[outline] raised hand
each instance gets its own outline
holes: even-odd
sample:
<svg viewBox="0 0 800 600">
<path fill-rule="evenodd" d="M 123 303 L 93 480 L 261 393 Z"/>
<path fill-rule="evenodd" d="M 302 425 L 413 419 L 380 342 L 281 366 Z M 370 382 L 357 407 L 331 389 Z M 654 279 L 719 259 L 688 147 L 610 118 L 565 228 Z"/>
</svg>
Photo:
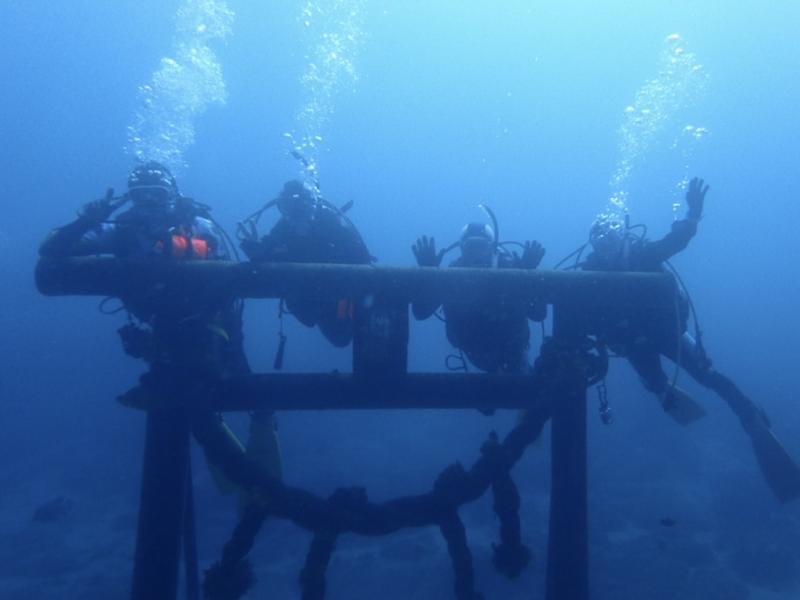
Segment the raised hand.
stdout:
<svg viewBox="0 0 800 600">
<path fill-rule="evenodd" d="M 113 188 L 108 188 L 104 199 L 91 201 L 85 204 L 79 211 L 79 218 L 91 224 L 98 224 L 108 219 L 117 207 L 115 205 L 113 201 L 113 196 L 114 192 Z"/>
<path fill-rule="evenodd" d="M 523 246 L 522 254 L 520 260 L 520 267 L 527 269 L 534 269 L 538 267 L 546 252 L 542 244 L 537 241 L 526 241 Z"/>
<path fill-rule="evenodd" d="M 704 184 L 704 180 L 696 177 L 690 181 L 686 196 L 686 200 L 688 207 L 688 217 L 697 220 L 701 218 L 703 212 L 705 196 L 710 186 Z"/>
<path fill-rule="evenodd" d="M 437 267 L 441 264 L 442 257 L 441 253 L 437 254 L 435 245 L 435 241 L 433 237 L 423 236 L 417 239 L 416 243 L 411 246 L 418 265 L 422 267 Z"/>
</svg>

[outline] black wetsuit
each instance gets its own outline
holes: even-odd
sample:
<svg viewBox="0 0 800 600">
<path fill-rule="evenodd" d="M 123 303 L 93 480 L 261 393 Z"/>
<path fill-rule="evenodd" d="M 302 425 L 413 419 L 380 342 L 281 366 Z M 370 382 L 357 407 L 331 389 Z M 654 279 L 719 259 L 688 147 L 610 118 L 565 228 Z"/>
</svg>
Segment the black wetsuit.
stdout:
<svg viewBox="0 0 800 600">
<path fill-rule="evenodd" d="M 253 262 L 286 262 L 340 264 L 369 264 L 372 259 L 360 235 L 351 222 L 334 208 L 322 203 L 315 208 L 312 219 L 301 223 L 282 217 L 267 235 L 262 238 L 258 244 L 243 245 L 243 250 Z M 284 299 L 289 312 L 305 325 L 312 327 L 317 325 L 328 340 L 337 347 L 343 347 L 351 342 L 353 334 L 353 305 L 351 299 L 316 300 L 298 296 L 290 296 Z"/>
<path fill-rule="evenodd" d="M 677 319 L 660 317 L 645 309 L 615 313 L 606 309 L 593 311 L 589 315 L 593 329 L 602 341 L 619 354 L 625 356 L 641 378 L 646 388 L 653 393 L 664 394 L 670 386 L 671 380 L 664 371 L 660 359 L 662 355 L 677 363 L 701 384 L 716 391 L 731 407 L 745 424 L 756 416 L 758 410 L 750 399 L 745 396 L 732 381 L 712 368 L 710 359 L 687 332 L 688 302 L 681 294 L 677 299 Z M 674 221 L 670 232 L 662 239 L 655 241 L 632 239 L 623 254 L 610 260 L 596 251 L 590 254 L 583 265 L 583 270 L 610 271 L 667 272 L 665 262 L 687 247 L 697 230 L 697 221 L 690 219 Z"/>
<path fill-rule="evenodd" d="M 135 356 L 156 366 L 163 362 L 206 365 L 207 372 L 219 375 L 248 373 L 250 369 L 243 350 L 242 316 L 239 302 L 232 303 L 223 292 L 189 296 L 179 290 L 143 290 L 122 299 L 127 310 L 152 332 L 150 341 L 139 338 L 140 347 Z M 118 216 L 114 221 L 92 224 L 80 219 L 53 231 L 41 246 L 40 254 L 47 257 L 70 256 L 111 255 L 118 258 L 156 260 L 231 260 L 222 241 L 222 234 L 212 222 L 197 211 L 187 199 L 178 199 L 169 209 L 161 211 L 142 210 L 134 207 Z M 121 333 L 127 351 L 126 331 L 131 334 L 132 329 L 122 328 Z M 178 247 L 176 243 L 185 243 L 187 248 Z"/>
<path fill-rule="evenodd" d="M 477 305 L 446 303 L 443 307 L 446 324 L 446 335 L 451 344 L 464 352 L 471 363 L 480 370 L 491 373 L 523 373 L 528 367 L 527 351 L 529 347 L 530 333 L 528 320 L 543 321 L 546 316 L 546 304 L 533 302 L 523 303 L 503 299 L 490 301 Z M 416 319 L 426 319 L 440 307 L 435 303 L 416 302 L 411 306 Z M 498 258 L 496 268 L 520 268 L 517 260 L 502 253 Z M 468 267 L 460 257 L 451 263 L 450 267 Z"/>
<path fill-rule="evenodd" d="M 195 392 L 203 393 L 223 377 L 251 373 L 243 347 L 242 305 L 240 300 L 231 300 L 226 290 L 207 287 L 200 293 L 188 293 L 173 284 L 154 289 L 142 289 L 121 298 L 130 315 L 135 316 L 139 322 L 131 322 L 119 329 L 123 348 L 132 357 L 146 360 L 150 371 L 141 377 L 142 389 L 148 401 L 181 398 L 189 404 Z M 148 261 L 173 260 L 230 260 L 221 231 L 188 201 L 179 198 L 166 210 L 140 210 L 135 207 L 107 223 L 89 223 L 85 217 L 52 231 L 40 248 L 40 255 L 47 257 L 60 257 L 108 254 L 119 258 Z M 281 477 L 281 461 L 273 411 L 251 412 L 250 434 L 245 455 L 277 478 Z M 221 415 L 208 411 L 193 411 L 191 415 L 191 427 L 209 457 L 222 445 L 241 452 L 241 444 L 224 424 Z M 224 492 L 232 491 L 231 482 L 220 473 L 215 478 Z M 253 499 L 244 493 L 247 486 L 239 481 L 243 502 L 249 502 Z"/>
</svg>

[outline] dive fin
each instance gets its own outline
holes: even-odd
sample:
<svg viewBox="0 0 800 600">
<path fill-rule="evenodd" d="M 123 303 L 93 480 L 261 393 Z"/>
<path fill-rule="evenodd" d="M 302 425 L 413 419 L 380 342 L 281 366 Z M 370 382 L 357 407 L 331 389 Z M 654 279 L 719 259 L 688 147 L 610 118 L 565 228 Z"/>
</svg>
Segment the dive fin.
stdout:
<svg viewBox="0 0 800 600">
<path fill-rule="evenodd" d="M 246 446 L 245 455 L 250 459 L 268 472 L 270 476 L 280 480 L 282 476 L 282 457 L 277 432 L 275 426 L 275 417 L 271 411 L 254 412 L 251 416 L 249 436 Z"/>
<path fill-rule="evenodd" d="M 229 495 L 241 489 L 224 474 L 222 469 L 216 465 L 206 453 L 206 463 L 210 473 L 219 491 L 223 495 Z M 218 428 L 223 432 L 223 435 L 227 436 L 232 444 L 240 449 L 243 454 L 245 450 L 237 436 L 233 432 L 223 420 Z"/>
<path fill-rule="evenodd" d="M 767 483 L 779 501 L 785 503 L 800 497 L 800 468 L 787 452 L 764 419 L 759 416 L 755 419 L 753 424 L 746 428 L 752 442 L 758 464 Z"/>
<path fill-rule="evenodd" d="M 270 411 L 259 411 L 251 414 L 249 436 L 245 450 L 245 456 L 267 472 L 271 476 L 279 480 L 282 479 L 282 458 L 274 414 Z M 240 512 L 244 512 L 248 506 L 254 502 L 264 502 L 260 497 L 242 488 L 239 493 L 239 500 Z"/>
<path fill-rule="evenodd" d="M 705 410 L 685 391 L 679 387 L 675 386 L 671 386 L 659 397 L 665 412 L 679 424 L 683 426 L 687 426 L 706 416 Z"/>
</svg>

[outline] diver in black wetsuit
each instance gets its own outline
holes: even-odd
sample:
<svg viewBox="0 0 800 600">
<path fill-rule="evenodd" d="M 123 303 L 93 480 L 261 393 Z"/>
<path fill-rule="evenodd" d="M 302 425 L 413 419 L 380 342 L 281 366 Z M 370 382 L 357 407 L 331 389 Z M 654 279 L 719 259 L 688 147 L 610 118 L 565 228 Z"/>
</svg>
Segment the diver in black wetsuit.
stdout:
<svg viewBox="0 0 800 600">
<path fill-rule="evenodd" d="M 682 293 L 677 299 L 678 321 L 658 319 L 643 309 L 638 312 L 615 315 L 612 311 L 593 311 L 589 316 L 599 340 L 627 359 L 639 375 L 647 389 L 657 395 L 665 411 L 682 425 L 690 423 L 706 414 L 689 395 L 674 384 L 663 370 L 660 357 L 665 356 L 687 371 L 697 382 L 715 391 L 731 408 L 752 440 L 758 461 L 770 487 L 781 501 L 787 501 L 800 496 L 800 470 L 773 435 L 766 414 L 727 377 L 714 369 L 702 345 L 687 332 L 689 305 L 687 298 Z M 611 271 L 666 272 L 666 261 L 686 248 L 696 233 L 703 211 L 705 197 L 708 190 L 702 179 L 693 178 L 686 193 L 688 209 L 686 218 L 673 223 L 670 233 L 660 240 L 652 241 L 631 234 L 625 224 L 608 218 L 598 219 L 591 228 L 590 241 L 593 250 L 582 265 L 583 270 Z"/>
<path fill-rule="evenodd" d="M 453 304 L 448 303 L 443 306 L 447 338 L 453 346 L 464 352 L 471 363 L 477 368 L 490 373 L 525 373 L 529 366 L 527 353 L 530 335 L 528 320 L 543 321 L 546 316 L 546 304 L 535 302 L 516 302 L 505 300 L 492 300 L 480 305 Z M 498 268 L 516 268 L 533 269 L 537 268 L 545 253 L 544 247 L 536 241 L 523 244 L 521 256 L 506 251 L 498 244 L 494 230 L 488 225 L 481 223 L 469 223 L 462 231 L 458 244 L 462 255 L 451 263 L 449 267 Z M 447 249 L 437 253 L 434 239 L 423 236 L 411 247 L 418 264 L 423 267 L 439 267 Z M 411 305 L 415 318 L 422 320 L 434 314 L 439 307 L 437 302 L 416 301 Z"/>
<path fill-rule="evenodd" d="M 369 264 L 373 260 L 359 232 L 342 211 L 315 194 L 300 181 L 292 180 L 285 183 L 278 197 L 242 225 L 250 223 L 250 229 L 240 226 L 241 248 L 252 262 L 286 262 L 342 264 Z M 353 300 L 348 298 L 336 299 L 330 301 L 291 296 L 284 299 L 288 311 L 307 327 L 318 326 L 327 339 L 336 347 L 345 347 L 351 342 L 353 335 Z M 277 206 L 281 216 L 270 232 L 259 239 L 254 226 L 262 211 L 271 206 Z"/>
<path fill-rule="evenodd" d="M 168 260 L 231 260 L 222 232 L 210 218 L 208 208 L 181 195 L 174 178 L 167 168 L 156 162 L 152 161 L 135 168 L 129 175 L 127 193 L 116 199 L 110 189 L 104 199 L 90 202 L 81 209 L 76 220 L 51 232 L 39 248 L 42 257 L 57 257 L 99 255 L 112 255 L 118 258 Z M 190 297 L 184 294 L 166 294 L 159 290 L 138 290 L 123 300 L 126 310 L 141 323 L 139 329 L 143 334 L 157 320 L 181 321 L 187 328 L 190 321 L 213 321 L 225 331 L 226 342 L 221 345 L 215 340 L 213 346 L 221 346 L 223 361 L 217 365 L 230 373 L 250 372 L 242 346 L 241 312 L 233 305 L 219 306 L 219 299 L 209 292 L 209 297 Z M 151 340 L 145 345 L 145 335 L 140 335 L 137 342 L 122 335 L 127 350 L 130 344 L 139 345 L 136 358 L 143 358 L 152 363 L 160 360 L 164 350 Z M 111 215 L 129 202 L 131 207 L 111 221 Z M 181 351 L 200 350 L 202 343 Z"/>
<path fill-rule="evenodd" d="M 133 169 L 129 176 L 127 193 L 117 199 L 110 189 L 104 199 L 85 204 L 75 221 L 52 231 L 40 246 L 40 256 L 50 258 L 95 255 L 110 255 L 121 258 L 149 261 L 183 261 L 232 260 L 222 230 L 211 220 L 209 208 L 181 195 L 175 179 L 166 167 L 151 160 Z M 134 290 L 121 299 L 130 316 L 129 323 L 118 330 L 124 349 L 132 357 L 145 360 L 151 368 L 142 380 L 159 386 L 158 381 L 183 377 L 189 385 L 212 383 L 216 378 L 250 373 L 250 369 L 243 347 L 241 302 L 232 302 L 224 290 L 209 289 L 203 294 L 186 294 L 167 285 L 162 288 Z M 281 476 L 281 459 L 272 411 L 252 413 L 248 454 L 277 478 Z M 233 436 L 219 416 L 204 413 L 194 416 L 195 424 L 205 428 L 225 430 L 226 435 Z M 111 221 L 111 215 L 129 202 L 131 207 Z M 235 487 L 217 478 L 224 491 L 233 491 Z"/>
</svg>

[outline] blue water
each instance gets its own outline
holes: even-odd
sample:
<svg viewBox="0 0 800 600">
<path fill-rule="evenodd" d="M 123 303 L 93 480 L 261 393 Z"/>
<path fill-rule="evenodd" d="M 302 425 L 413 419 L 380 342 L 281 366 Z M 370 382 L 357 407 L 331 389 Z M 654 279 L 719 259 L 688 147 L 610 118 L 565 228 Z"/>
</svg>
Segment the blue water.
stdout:
<svg viewBox="0 0 800 600">
<path fill-rule="evenodd" d="M 143 417 L 114 403 L 114 397 L 134 384 L 143 367 L 122 353 L 115 332 L 124 318 L 101 316 L 93 298 L 42 298 L 31 283 L 38 243 L 51 227 L 70 221 L 81 204 L 123 184 L 137 153 L 161 156 L 177 169 L 182 191 L 214 206 L 214 214 L 229 228 L 274 195 L 286 179 L 300 175 L 317 181 L 328 199 L 355 202 L 350 214 L 381 264 L 412 265 L 411 243 L 423 232 L 449 244 L 466 222 L 483 218 L 479 202 L 495 209 L 504 239 L 537 239 L 547 247 L 546 268 L 585 241 L 590 222 L 621 192 L 632 221 L 646 223 L 653 238 L 668 232 L 685 178 L 699 174 L 712 185 L 699 234 L 675 262 L 692 292 L 715 364 L 765 407 L 791 455 L 800 458 L 800 413 L 796 408 L 800 285 L 797 278 L 800 100 L 799 8 L 792 2 L 551 3 L 470 1 L 154 2 L 72 0 L 59 3 L 7 0 L 0 5 L 0 162 L 4 217 L 0 222 L 0 263 L 4 277 L 0 316 L 5 342 L 0 349 L 0 598 L 127 598 L 141 467 Z M 710 415 L 686 430 L 668 420 L 622 361 L 615 361 L 607 384 L 617 423 L 603 427 L 590 394 L 590 506 L 593 599 L 793 599 L 800 595 L 800 504 L 778 505 L 763 482 L 739 423 L 716 396 L 680 378 Z M 441 468 L 457 459 L 470 464 L 489 431 L 511 429 L 515 415 L 463 412 L 280 414 L 286 481 L 328 496 L 338 486 L 365 484 L 374 500 L 427 491 Z M 344 536 L 328 572 L 328 598 L 452 598 L 450 561 L 437 531 L 421 529 L 377 540 Z M 497 525 L 487 497 L 462 509 L 475 562 L 477 588 L 489 598 L 543 598 L 549 481 L 547 433 L 513 471 L 522 495 L 523 538 L 537 558 L 518 580 L 508 582 L 490 566 Z M 273 520 L 264 529 L 252 555 L 259 581 L 251 597 L 294 598 L 309 536 L 291 525 Z M 198 455 L 196 472 L 201 565 L 215 561 L 235 521 L 235 499 L 220 497 Z M 349 368 L 349 352 L 328 348 L 321 335 L 289 321 L 286 370 L 319 371 Z M 256 370 L 269 371 L 277 340 L 275 303 L 250 302 L 246 314 L 247 351 Z M 440 322 L 413 323 L 409 365 L 415 370 L 441 370 L 449 349 Z M 187 6 L 231 25 L 224 39 L 205 30 L 176 30 L 176 13 Z M 58 495 L 71 499 L 65 518 L 46 525 L 30 521 L 36 507 Z M 143 109 L 141 86 L 165 81 L 180 86 L 159 97 L 161 125 Z M 158 78 L 165 59 L 186 60 L 179 44 L 201 53 L 202 65 Z M 664 77 L 665 53 L 675 52 L 674 33 L 693 62 Z M 153 139 L 132 143 L 142 117 Z M 298 146 L 311 163 L 311 173 L 288 154 Z M 630 107 L 650 110 L 633 127 Z M 158 142 L 166 123 L 178 129 Z M 639 137 L 632 150 L 624 131 Z"/>
</svg>

